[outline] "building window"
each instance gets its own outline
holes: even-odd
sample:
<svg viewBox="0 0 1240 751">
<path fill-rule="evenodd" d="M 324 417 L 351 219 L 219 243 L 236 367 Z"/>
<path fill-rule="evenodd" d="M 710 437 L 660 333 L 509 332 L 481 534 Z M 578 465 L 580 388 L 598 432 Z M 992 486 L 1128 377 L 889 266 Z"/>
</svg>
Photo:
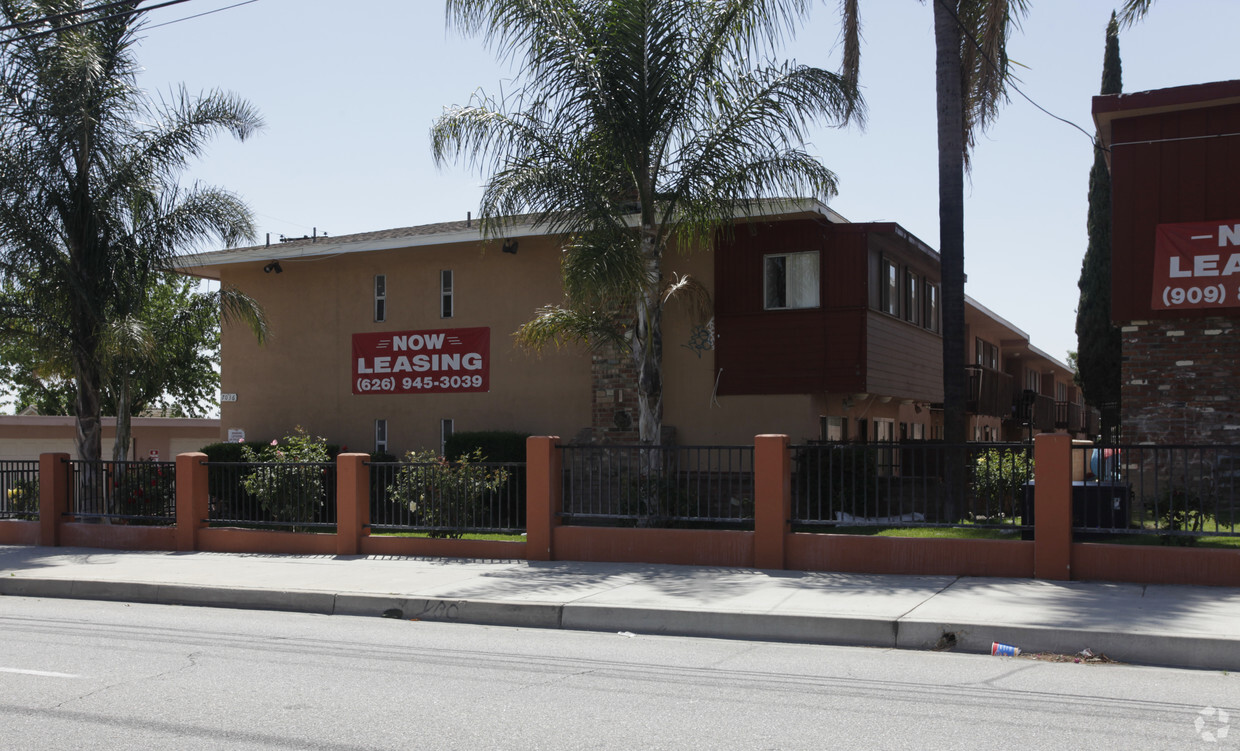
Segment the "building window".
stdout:
<svg viewBox="0 0 1240 751">
<path fill-rule="evenodd" d="M 881 262 L 882 275 L 880 297 L 880 308 L 885 312 L 892 315 L 899 315 L 899 266 L 884 258 Z"/>
<path fill-rule="evenodd" d="M 930 330 L 935 332 L 939 331 L 940 304 L 939 291 L 939 286 L 928 282 L 925 284 L 925 304 L 926 310 L 924 322 L 925 327 Z"/>
<path fill-rule="evenodd" d="M 1030 369 L 1026 369 L 1025 388 L 1028 390 L 1040 393 L 1040 375 L 1036 370 Z"/>
<path fill-rule="evenodd" d="M 375 434 L 374 449 L 376 453 L 383 452 L 387 452 L 388 446 L 388 440 L 387 419 L 375 419 Z"/>
<path fill-rule="evenodd" d="M 384 322 L 386 319 L 386 275 L 375 275 L 374 280 L 374 322 Z"/>
<path fill-rule="evenodd" d="M 768 310 L 816 308 L 820 306 L 819 287 L 819 255 L 817 251 L 803 252 L 764 256 L 764 308 Z"/>
<path fill-rule="evenodd" d="M 446 456 L 446 443 L 451 438 L 454 433 L 454 420 L 450 418 L 441 419 L 441 455 Z"/>
<path fill-rule="evenodd" d="M 921 279 L 910 270 L 906 270 L 905 277 L 905 319 L 910 322 L 916 324 L 920 324 L 921 305 L 919 292 L 920 292 Z"/>
<path fill-rule="evenodd" d="M 977 365 L 983 366 L 993 370 L 998 370 L 998 348 L 994 345 L 979 338 L 975 338 L 975 361 Z"/>
<path fill-rule="evenodd" d="M 847 436 L 846 433 L 847 423 L 845 418 L 840 417 L 820 416 L 820 431 L 822 440 L 838 442 L 846 440 Z"/>
<path fill-rule="evenodd" d="M 925 440 L 925 425 L 922 423 L 914 423 L 912 426 L 912 440 Z"/>
<path fill-rule="evenodd" d="M 452 318 L 454 314 L 453 293 L 453 270 L 442 270 L 440 275 L 441 291 L 441 318 Z"/>
</svg>

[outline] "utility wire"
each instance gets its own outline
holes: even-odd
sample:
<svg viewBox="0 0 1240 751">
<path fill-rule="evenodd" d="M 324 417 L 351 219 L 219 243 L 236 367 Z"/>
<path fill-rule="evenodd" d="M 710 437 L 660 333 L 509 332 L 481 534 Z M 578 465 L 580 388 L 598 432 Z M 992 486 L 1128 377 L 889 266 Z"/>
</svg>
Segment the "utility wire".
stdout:
<svg viewBox="0 0 1240 751">
<path fill-rule="evenodd" d="M 189 0 L 165 0 L 167 1 L 145 8 L 137 8 L 97 18 L 90 19 L 9 39 L 0 40 L 5 43 L 19 42 L 97 23 L 147 12 L 162 8 L 189 2 Z M 111 7 L 130 4 L 128 1 L 104 6 L 93 7 L 80 13 L 92 12 Z M 29 22 L 23 22 L 23 24 L 42 23 L 54 16 Z"/>
<path fill-rule="evenodd" d="M 1000 69 L 996 62 L 992 60 L 974 36 L 963 24 L 952 4 L 945 0 L 934 0 L 940 5 L 952 16 L 961 32 L 975 47 L 982 57 L 994 70 L 1002 75 L 1008 85 L 1033 106 L 1045 114 L 1082 132 L 1088 138 L 1095 147 L 1101 147 L 1095 135 L 1090 133 L 1080 126 L 1073 122 L 1057 115 L 1044 108 L 1022 91 L 1013 78 Z"/>
<path fill-rule="evenodd" d="M 259 0 L 243 0 L 242 2 L 189 16 L 157 24 L 146 26 L 143 29 L 147 31 L 185 21 L 194 19 L 257 2 Z"/>
<path fill-rule="evenodd" d="M 62 20 L 80 15 L 108 10 L 125 5 L 133 5 L 136 0 L 119 0 L 108 4 L 82 8 L 77 10 L 67 11 L 5 26 L 0 26 L 0 31 L 10 31 L 38 25 L 42 23 Z"/>
</svg>

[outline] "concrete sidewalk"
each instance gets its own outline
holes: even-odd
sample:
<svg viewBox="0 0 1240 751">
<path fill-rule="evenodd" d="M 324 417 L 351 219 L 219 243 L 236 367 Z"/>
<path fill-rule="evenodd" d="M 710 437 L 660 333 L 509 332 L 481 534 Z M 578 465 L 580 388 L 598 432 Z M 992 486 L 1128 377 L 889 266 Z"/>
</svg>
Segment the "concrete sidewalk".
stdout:
<svg viewBox="0 0 1240 751">
<path fill-rule="evenodd" d="M 956 651 L 989 653 L 992 641 L 1019 646 L 1023 651 L 1074 654 L 1086 648 L 1122 662 L 1240 671 L 1240 588 L 1222 588 L 1002 579 L 782 572 L 639 564 L 459 560 L 370 556 L 354 557 L 113 551 L 88 549 L 0 546 L 0 595 L 92 599 L 388 617 L 499 625 L 786 641 L 889 648 L 932 649 L 953 642 Z"/>
</svg>

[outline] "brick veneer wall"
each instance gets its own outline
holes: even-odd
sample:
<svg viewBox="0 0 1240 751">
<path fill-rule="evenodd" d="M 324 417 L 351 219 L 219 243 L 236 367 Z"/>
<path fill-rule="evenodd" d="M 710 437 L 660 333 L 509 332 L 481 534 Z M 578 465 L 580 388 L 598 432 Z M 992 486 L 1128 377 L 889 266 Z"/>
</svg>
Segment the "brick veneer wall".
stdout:
<svg viewBox="0 0 1240 751">
<path fill-rule="evenodd" d="M 1122 399 L 1124 441 L 1137 442 L 1180 443 L 1240 443 L 1240 346 L 1232 318 L 1211 317 L 1199 319 L 1133 321 L 1123 326 Z"/>
<path fill-rule="evenodd" d="M 632 386 L 637 380 L 637 371 L 631 356 L 610 345 L 605 345 L 593 354 L 591 363 L 592 399 L 592 441 L 599 443 L 638 443 L 639 437 L 637 398 Z"/>
</svg>

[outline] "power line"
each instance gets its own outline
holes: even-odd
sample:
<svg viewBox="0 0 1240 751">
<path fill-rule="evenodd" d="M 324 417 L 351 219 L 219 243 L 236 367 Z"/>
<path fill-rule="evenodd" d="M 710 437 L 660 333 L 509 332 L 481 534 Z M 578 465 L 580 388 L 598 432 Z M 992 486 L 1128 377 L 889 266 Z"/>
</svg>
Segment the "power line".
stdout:
<svg viewBox="0 0 1240 751">
<path fill-rule="evenodd" d="M 242 2 L 189 16 L 157 24 L 144 27 L 144 30 L 150 30 L 177 23 L 202 17 L 216 13 L 250 4 L 259 0 L 243 0 Z"/>
<path fill-rule="evenodd" d="M 20 22 L 6 26 L 0 26 L 0 31 L 10 31 L 38 25 L 42 23 L 56 21 L 85 14 L 103 11 L 124 5 L 133 5 L 136 0 L 120 0 L 105 5 L 86 7 L 76 10 L 67 11 L 27 21 Z"/>
<path fill-rule="evenodd" d="M 9 39 L 0 40 L 5 43 L 20 42 L 48 35 L 101 22 L 143 13 L 162 8 L 189 2 L 189 0 L 164 0 L 166 1 L 146 8 L 137 8 L 96 18 L 81 21 Z M 97 12 L 101 10 L 122 5 L 133 5 L 133 0 L 126 2 L 120 2 L 102 6 L 98 6 L 70 13 L 74 15 Z M 44 23 L 57 17 L 51 16 L 28 22 L 22 22 L 22 26 Z"/>
<path fill-rule="evenodd" d="M 985 61 L 1006 80 L 1006 84 L 1037 109 L 1045 114 L 1082 132 L 1096 148 L 1100 146 L 1096 137 L 1077 124 L 1053 113 L 1043 107 L 1022 91 L 1013 78 L 1007 75 L 987 53 L 976 39 L 963 24 L 954 7 L 945 0 L 934 0 L 940 5 L 952 16 L 961 32 L 975 47 Z"/>
</svg>

